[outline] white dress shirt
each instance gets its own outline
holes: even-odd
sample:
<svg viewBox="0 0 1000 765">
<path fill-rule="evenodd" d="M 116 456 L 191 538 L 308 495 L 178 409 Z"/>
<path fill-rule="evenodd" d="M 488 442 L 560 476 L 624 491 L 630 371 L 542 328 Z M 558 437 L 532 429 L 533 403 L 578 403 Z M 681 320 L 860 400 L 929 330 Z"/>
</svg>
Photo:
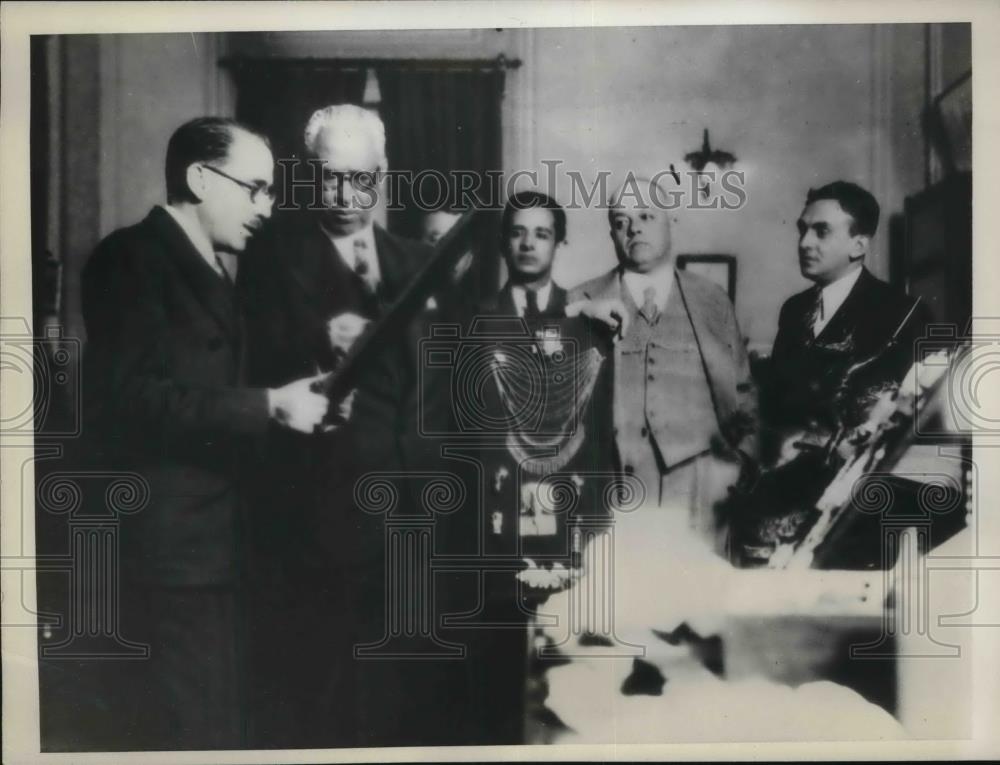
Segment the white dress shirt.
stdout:
<svg viewBox="0 0 1000 765">
<path fill-rule="evenodd" d="M 343 262 L 353 271 L 357 271 L 358 258 L 363 258 L 367 266 L 366 281 L 373 285 L 381 283 L 381 275 L 375 245 L 373 226 L 370 222 L 367 226 L 349 235 L 337 237 L 327 234 Z M 364 242 L 364 248 L 359 250 L 355 245 L 359 242 Z"/>
<path fill-rule="evenodd" d="M 221 262 L 221 254 L 216 253 L 205 233 L 198 224 L 182 211 L 168 204 L 162 207 L 177 222 L 196 250 L 215 273 L 228 280 L 235 279 L 236 269 L 236 260 L 233 256 L 226 264 L 228 274 L 223 272 Z"/>
<path fill-rule="evenodd" d="M 863 268 L 859 267 L 821 288 L 821 307 L 820 314 L 813 326 L 815 336 L 819 335 L 845 301 L 861 274 Z"/>
<path fill-rule="evenodd" d="M 667 263 L 648 273 L 641 273 L 627 270 L 623 271 L 622 280 L 637 306 L 641 309 L 645 302 L 646 290 L 651 287 L 655 290 L 655 302 L 660 313 L 665 309 L 672 290 L 675 278 L 673 263 Z"/>
<path fill-rule="evenodd" d="M 518 317 L 524 317 L 527 306 L 526 289 L 522 286 L 518 285 L 513 285 L 511 291 L 512 297 Z M 544 312 L 549 304 L 552 282 L 550 281 L 536 291 L 539 313 Z"/>
</svg>

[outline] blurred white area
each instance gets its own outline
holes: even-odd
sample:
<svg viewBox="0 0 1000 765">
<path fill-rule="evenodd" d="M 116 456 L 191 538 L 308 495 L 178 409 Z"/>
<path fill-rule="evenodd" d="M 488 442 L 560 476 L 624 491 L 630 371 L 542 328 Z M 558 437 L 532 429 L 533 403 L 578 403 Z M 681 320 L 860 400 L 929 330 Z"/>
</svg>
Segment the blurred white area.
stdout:
<svg viewBox="0 0 1000 765">
<path fill-rule="evenodd" d="M 573 589 L 550 598 L 540 609 L 540 614 L 556 618 L 557 624 L 546 629 L 549 637 L 561 644 L 570 638 L 571 631 L 600 633 L 608 615 L 613 619 L 615 636 L 628 644 L 649 645 L 652 629 L 668 632 L 685 623 L 703 637 L 721 632 L 730 618 L 748 615 L 784 614 L 837 615 L 879 618 L 884 597 L 882 572 L 821 571 L 811 570 L 789 573 L 782 571 L 736 569 L 709 549 L 703 538 L 690 528 L 687 508 L 650 506 L 617 515 L 614 527 L 608 531 L 608 549 L 584 552 L 584 575 Z"/>
<path fill-rule="evenodd" d="M 925 614 L 926 630 L 913 629 L 900 636 L 899 649 L 904 656 L 897 664 L 899 690 L 899 719 L 914 738 L 929 739 L 962 739 L 972 737 L 975 715 L 973 685 L 978 681 L 972 670 L 977 650 L 994 650 L 997 626 L 1000 622 L 1000 608 L 996 598 L 986 594 L 999 592 L 1000 571 L 976 571 L 974 528 L 968 527 L 931 552 L 926 561 L 928 566 L 926 598 L 918 591 L 916 604 Z M 989 687 L 988 697 L 997 699 L 996 677 L 985 676 L 977 678 Z M 987 588 L 981 577 L 992 577 L 994 586 Z M 995 718 L 991 727 L 995 730 Z"/>
<path fill-rule="evenodd" d="M 851 689 L 829 682 L 806 683 L 795 689 L 762 679 L 735 682 L 723 681 L 706 670 L 684 674 L 672 672 L 661 696 L 625 696 L 617 691 L 630 668 L 627 660 L 601 661 L 566 664 L 549 672 L 550 693 L 547 703 L 574 732 L 558 738 L 558 744 L 627 742 L 640 743 L 755 741 L 886 740 L 906 738 L 906 732 L 889 713 L 864 699 Z"/>
<path fill-rule="evenodd" d="M 926 678 L 932 676 L 947 698 L 961 686 L 961 663 L 937 663 L 929 674 L 916 658 L 905 660 L 900 667 L 903 723 L 850 688 L 817 678 L 816 670 L 846 645 L 837 637 L 860 628 L 877 635 L 882 628 L 886 588 L 893 580 L 884 572 L 739 570 L 712 554 L 688 526 L 687 513 L 679 508 L 644 508 L 619 516 L 610 537 L 595 540 L 586 558 L 586 572 L 571 590 L 554 595 L 540 609 L 547 636 L 573 660 L 546 672 L 549 694 L 545 704 L 574 730 L 557 743 L 849 740 L 899 739 L 926 732 L 962 731 L 952 723 L 969 719 L 969 710 L 958 704 L 956 713 L 935 714 L 927 707 L 935 698 Z M 722 636 L 724 649 L 725 680 L 706 669 L 686 644 L 672 646 L 655 633 L 670 633 L 684 623 L 701 637 Z M 667 680 L 661 696 L 624 695 L 621 690 L 637 655 L 656 666 Z M 611 637 L 613 645 L 578 645 L 580 635 L 589 631 Z M 917 569 L 908 569 L 907 576 L 918 576 Z"/>
</svg>

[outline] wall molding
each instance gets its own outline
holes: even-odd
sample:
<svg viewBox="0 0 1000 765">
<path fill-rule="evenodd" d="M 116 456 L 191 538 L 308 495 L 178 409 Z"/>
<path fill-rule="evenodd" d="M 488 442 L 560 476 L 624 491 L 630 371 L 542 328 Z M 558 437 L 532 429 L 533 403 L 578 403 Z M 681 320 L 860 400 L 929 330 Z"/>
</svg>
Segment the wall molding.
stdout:
<svg viewBox="0 0 1000 765">
<path fill-rule="evenodd" d="M 99 219 L 101 232 L 109 232 L 118 226 L 121 188 L 121 155 L 119 147 L 119 116 L 121 112 L 120 98 L 122 85 L 121 70 L 120 39 L 119 35 L 102 35 L 98 38 L 99 52 L 99 102 L 98 106 L 100 158 L 99 164 L 100 190 Z"/>
<path fill-rule="evenodd" d="M 230 73 L 219 63 L 229 55 L 229 36 L 224 33 L 207 33 L 203 35 L 205 48 L 204 69 L 205 113 L 225 117 L 235 117 L 235 90 Z"/>
<path fill-rule="evenodd" d="M 943 36 L 943 29 L 941 24 L 930 23 L 926 25 L 927 32 L 926 39 L 926 88 L 924 102 L 925 110 L 930 108 L 936 96 L 940 94 L 944 87 Z M 940 158 L 925 134 L 926 185 L 930 186 L 943 179 L 944 173 Z"/>
<path fill-rule="evenodd" d="M 503 170 L 507 176 L 520 168 L 532 168 L 537 166 L 536 148 L 537 144 L 535 109 L 538 75 L 536 63 L 536 33 L 533 28 L 511 30 L 511 49 L 508 57 L 521 60 L 521 67 L 507 70 L 504 97 L 501 107 L 503 143 L 502 152 Z"/>
<path fill-rule="evenodd" d="M 62 218 L 64 185 L 63 168 L 64 159 L 62 130 L 64 106 L 63 81 L 61 74 L 61 64 L 64 54 L 63 37 L 51 36 L 46 41 L 46 57 L 49 123 L 47 139 L 48 165 L 48 223 L 46 235 L 46 246 L 59 260 L 64 271 L 66 257 L 63 248 L 63 222 Z"/>
<path fill-rule="evenodd" d="M 872 26 L 870 51 L 871 63 L 871 79 L 869 116 L 871 141 L 869 149 L 870 189 L 882 207 L 883 214 L 872 252 L 866 265 L 878 278 L 889 279 L 890 244 L 888 216 L 898 207 L 902 205 L 892 164 L 892 140 L 894 133 L 893 100 L 894 77 L 893 62 L 893 29 L 891 25 L 876 24 Z"/>
</svg>

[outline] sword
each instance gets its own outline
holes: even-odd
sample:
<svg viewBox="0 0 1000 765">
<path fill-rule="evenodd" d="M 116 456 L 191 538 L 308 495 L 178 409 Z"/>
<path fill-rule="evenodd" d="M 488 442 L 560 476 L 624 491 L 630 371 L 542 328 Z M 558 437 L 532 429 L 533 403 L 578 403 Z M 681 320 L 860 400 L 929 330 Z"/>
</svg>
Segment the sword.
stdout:
<svg viewBox="0 0 1000 765">
<path fill-rule="evenodd" d="M 377 322 L 369 324 L 347 352 L 336 369 L 317 382 L 317 390 L 322 391 L 331 401 L 331 411 L 356 385 L 361 373 L 423 308 L 428 298 L 440 290 L 452 270 L 474 239 L 476 231 L 475 223 L 483 211 L 470 208 L 435 246 L 432 256 L 405 288 L 383 317 Z M 326 424 L 332 416 L 328 414 Z"/>
</svg>

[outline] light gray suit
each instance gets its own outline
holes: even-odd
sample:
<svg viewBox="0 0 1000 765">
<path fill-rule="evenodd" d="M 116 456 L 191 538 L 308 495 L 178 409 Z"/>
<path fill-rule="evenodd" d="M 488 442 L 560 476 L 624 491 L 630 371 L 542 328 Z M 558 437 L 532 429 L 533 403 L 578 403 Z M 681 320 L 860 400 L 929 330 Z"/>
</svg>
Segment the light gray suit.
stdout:
<svg viewBox="0 0 1000 765">
<path fill-rule="evenodd" d="M 686 506 L 691 513 L 692 525 L 719 547 L 723 534 L 713 508 L 739 473 L 738 453 L 755 461 L 757 449 L 757 393 L 751 377 L 745 346 L 729 298 L 720 288 L 703 278 L 681 271 L 675 272 L 675 286 L 664 310 L 650 319 L 638 308 L 621 279 L 620 267 L 571 290 L 567 302 L 586 299 L 620 299 L 631 313 L 628 332 L 614 347 L 614 438 L 618 468 L 642 481 L 649 504 Z"/>
</svg>

